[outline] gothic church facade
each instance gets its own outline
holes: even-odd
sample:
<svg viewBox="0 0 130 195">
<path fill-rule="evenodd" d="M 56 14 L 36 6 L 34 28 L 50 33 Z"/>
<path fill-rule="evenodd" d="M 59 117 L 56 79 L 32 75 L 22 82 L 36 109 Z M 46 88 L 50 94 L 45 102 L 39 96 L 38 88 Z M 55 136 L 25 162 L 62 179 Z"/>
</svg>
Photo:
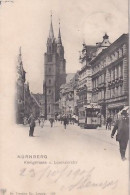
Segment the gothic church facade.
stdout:
<svg viewBox="0 0 130 195">
<path fill-rule="evenodd" d="M 58 38 L 57 41 L 54 35 L 53 27 L 52 22 L 52 18 L 51 20 L 50 28 L 49 35 L 49 36 L 47 40 L 47 50 L 45 54 L 44 55 L 44 81 L 43 92 L 45 99 L 45 117 L 49 119 L 50 117 L 54 117 L 57 112 L 60 110 L 58 110 L 59 104 L 58 106 L 58 101 L 60 97 L 60 86 L 66 82 L 66 61 L 64 57 L 64 48 L 62 44 L 61 36 L 60 27 L 59 28 Z"/>
</svg>

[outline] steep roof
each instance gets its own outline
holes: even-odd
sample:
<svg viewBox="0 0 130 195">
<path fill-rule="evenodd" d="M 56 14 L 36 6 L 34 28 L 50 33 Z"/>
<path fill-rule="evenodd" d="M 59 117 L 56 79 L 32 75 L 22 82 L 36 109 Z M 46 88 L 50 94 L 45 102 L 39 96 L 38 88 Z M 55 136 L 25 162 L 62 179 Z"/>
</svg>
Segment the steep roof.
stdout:
<svg viewBox="0 0 130 195">
<path fill-rule="evenodd" d="M 108 55 L 109 52 L 113 52 L 113 48 L 114 50 L 118 43 L 119 44 L 123 44 L 121 43 L 125 40 L 126 41 L 128 41 L 128 34 L 122 34 L 119 38 L 114 41 L 111 45 L 106 48 L 101 51 L 103 52 L 101 52 L 89 63 L 92 64 L 97 60 L 101 58 L 103 56 Z"/>
</svg>

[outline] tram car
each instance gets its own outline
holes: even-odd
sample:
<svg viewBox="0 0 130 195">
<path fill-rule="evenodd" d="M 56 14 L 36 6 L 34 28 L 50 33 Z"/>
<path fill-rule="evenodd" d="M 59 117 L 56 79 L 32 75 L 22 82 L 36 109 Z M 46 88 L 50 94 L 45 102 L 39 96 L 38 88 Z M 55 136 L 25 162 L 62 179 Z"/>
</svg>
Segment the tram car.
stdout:
<svg viewBox="0 0 130 195">
<path fill-rule="evenodd" d="M 90 129 L 96 129 L 96 128 L 101 126 L 101 120 L 100 107 L 99 105 L 92 103 L 94 104 L 90 103 L 92 104 L 87 105 L 86 104 L 81 112 L 79 112 L 79 125 L 81 128 Z"/>
</svg>

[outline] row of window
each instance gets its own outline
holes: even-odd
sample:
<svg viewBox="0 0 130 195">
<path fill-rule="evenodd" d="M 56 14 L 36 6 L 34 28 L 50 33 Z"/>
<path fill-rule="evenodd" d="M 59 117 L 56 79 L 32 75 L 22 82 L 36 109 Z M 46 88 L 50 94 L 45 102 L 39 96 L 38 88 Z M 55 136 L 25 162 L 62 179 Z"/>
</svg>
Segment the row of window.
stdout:
<svg viewBox="0 0 130 195">
<path fill-rule="evenodd" d="M 108 90 L 107 95 L 106 92 L 104 90 L 100 91 L 96 94 L 93 95 L 93 101 L 96 102 L 97 102 L 97 100 L 107 99 L 117 97 L 123 95 L 123 88 L 124 87 L 120 86 L 119 87 L 111 89 Z"/>
<path fill-rule="evenodd" d="M 105 83 L 106 81 L 106 74 L 105 73 L 103 74 L 98 77 L 94 79 L 93 78 L 92 84 L 93 89 L 94 88 L 99 87 L 97 86 L 101 83 Z"/>
<path fill-rule="evenodd" d="M 115 80 L 116 78 L 123 77 L 123 64 L 121 64 L 119 65 L 114 68 L 110 70 L 109 71 L 109 79 L 110 77 L 109 81 Z"/>
<path fill-rule="evenodd" d="M 119 64 L 119 65 L 115 67 L 110 70 L 109 71 L 109 78 L 108 82 L 116 79 L 117 78 L 123 77 L 123 64 Z M 103 74 L 98 77 L 94 79 L 93 79 L 92 83 L 92 87 L 95 88 L 99 86 L 99 84 L 104 83 L 106 83 L 106 73 Z"/>
<path fill-rule="evenodd" d="M 124 53 L 125 55 L 126 49 L 126 45 L 123 45 L 123 47 L 114 52 L 111 56 L 107 56 L 104 60 L 100 62 L 101 63 L 97 65 L 93 68 L 92 73 L 93 74 L 97 73 L 98 72 L 103 69 L 103 68 L 107 66 L 118 59 L 122 57 L 123 57 Z"/>
<path fill-rule="evenodd" d="M 112 98 L 117 97 L 123 95 L 123 88 L 124 87 L 120 86 L 119 87 L 108 90 L 108 98 Z"/>
</svg>

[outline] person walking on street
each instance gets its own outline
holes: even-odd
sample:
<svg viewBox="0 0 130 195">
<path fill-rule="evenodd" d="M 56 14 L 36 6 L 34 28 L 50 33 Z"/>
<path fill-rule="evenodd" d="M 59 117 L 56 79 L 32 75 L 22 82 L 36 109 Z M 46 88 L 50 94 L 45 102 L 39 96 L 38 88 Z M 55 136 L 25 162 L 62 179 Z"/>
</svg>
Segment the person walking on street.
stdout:
<svg viewBox="0 0 130 195">
<path fill-rule="evenodd" d="M 51 118 L 49 119 L 51 126 L 52 128 L 53 126 L 54 120 L 55 119 Z"/>
<path fill-rule="evenodd" d="M 64 129 L 66 129 L 66 125 L 68 124 L 68 120 L 66 116 L 63 118 Z"/>
<path fill-rule="evenodd" d="M 111 130 L 111 125 L 112 121 L 111 117 L 108 117 L 106 123 L 106 131 L 108 127 L 108 130 Z"/>
<path fill-rule="evenodd" d="M 41 118 L 40 123 L 40 127 L 43 128 L 44 124 L 44 120 L 45 119 Z"/>
<path fill-rule="evenodd" d="M 39 116 L 38 121 L 40 127 L 40 125 L 41 120 Z"/>
<path fill-rule="evenodd" d="M 125 155 L 128 142 L 129 138 L 129 118 L 128 114 L 126 110 L 123 110 L 121 114 L 121 116 L 116 122 L 111 134 L 111 137 L 112 139 L 117 129 L 116 141 L 120 142 L 119 143 L 120 152 L 121 158 L 123 161 L 127 159 L 126 158 Z"/>
<path fill-rule="evenodd" d="M 28 122 L 29 120 L 30 131 L 29 132 L 29 136 L 30 136 L 34 137 L 33 136 L 35 125 L 35 119 L 32 113 L 31 116 L 30 115 Z"/>
</svg>

